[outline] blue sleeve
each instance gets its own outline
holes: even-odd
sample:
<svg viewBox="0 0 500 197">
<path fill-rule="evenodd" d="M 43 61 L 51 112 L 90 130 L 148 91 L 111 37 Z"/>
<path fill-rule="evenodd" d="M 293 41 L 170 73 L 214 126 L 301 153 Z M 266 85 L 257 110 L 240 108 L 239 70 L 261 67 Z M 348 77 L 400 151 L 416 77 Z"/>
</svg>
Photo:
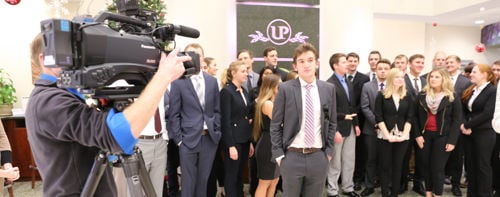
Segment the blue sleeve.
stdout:
<svg viewBox="0 0 500 197">
<path fill-rule="evenodd" d="M 128 122 L 125 118 L 123 113 L 119 112 L 116 112 L 115 109 L 111 109 L 108 114 L 107 119 L 106 117 L 107 124 L 115 140 L 121 148 L 125 154 L 132 154 L 135 145 L 138 141 L 137 139 L 133 137 L 130 126 Z"/>
</svg>

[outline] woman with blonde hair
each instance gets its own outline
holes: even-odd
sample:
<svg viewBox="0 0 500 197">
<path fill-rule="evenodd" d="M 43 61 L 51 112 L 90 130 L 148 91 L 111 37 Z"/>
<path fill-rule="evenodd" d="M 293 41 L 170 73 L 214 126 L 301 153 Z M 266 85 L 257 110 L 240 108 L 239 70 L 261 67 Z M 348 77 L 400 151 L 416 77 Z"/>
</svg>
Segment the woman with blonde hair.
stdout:
<svg viewBox="0 0 500 197">
<path fill-rule="evenodd" d="M 404 78 L 404 74 L 399 68 L 394 68 L 389 71 L 386 80 L 386 88 L 377 95 L 375 103 L 375 117 L 379 130 L 379 149 L 381 172 L 380 171 L 382 195 L 384 197 L 393 196 L 397 196 L 399 192 L 400 182 L 402 170 L 403 160 L 408 144 L 412 119 L 414 115 L 414 103 L 411 98 L 407 96 Z"/>
<path fill-rule="evenodd" d="M 443 187 L 445 175 L 445 169 L 446 163 L 451 151 L 453 151 L 459 135 L 459 125 L 461 120 L 462 114 L 461 102 L 454 93 L 454 88 L 450 77 L 446 69 L 440 68 L 434 68 L 427 76 L 427 84 L 422 91 L 417 97 L 416 119 L 414 127 L 414 133 L 416 142 L 421 151 L 421 155 L 423 163 L 425 185 L 427 197 L 437 196 L 441 196 L 443 192 Z"/>
<path fill-rule="evenodd" d="M 253 145 L 250 143 L 251 139 L 251 121 L 250 117 L 251 107 L 251 101 L 249 100 L 248 93 L 242 86 L 247 81 L 247 68 L 244 62 L 240 61 L 234 61 L 229 66 L 226 72 L 225 80 L 226 84 L 222 89 L 220 93 L 221 122 L 222 140 L 224 144 L 223 150 L 224 154 L 224 170 L 225 174 L 224 183 L 224 188 L 227 196 L 244 196 L 243 189 L 242 176 L 245 164 L 248 162 L 248 158 L 253 155 Z"/>
<path fill-rule="evenodd" d="M 257 168 L 257 176 L 259 180 L 258 186 L 255 193 L 255 197 L 274 197 L 276 186 L 279 180 L 279 169 L 276 163 L 271 162 L 271 155 L 270 122 L 272 118 L 273 102 L 278 90 L 278 85 L 281 80 L 280 76 L 273 74 L 263 77 L 263 82 L 260 88 L 259 95 L 256 100 L 253 133 L 253 138 L 256 143 L 255 153 Z"/>
<path fill-rule="evenodd" d="M 491 159 L 496 139 L 495 132 L 492 127 L 491 120 L 493 119 L 496 91 L 496 80 L 493 72 L 489 65 L 481 64 L 474 66 L 470 75 L 472 84 L 470 87 L 465 90 L 462 96 L 463 110 L 465 114 L 465 122 L 459 127 L 464 136 L 464 148 L 466 165 L 467 179 L 469 182 L 467 192 L 467 196 L 483 197 L 484 196 L 492 196 L 492 172 Z"/>
</svg>

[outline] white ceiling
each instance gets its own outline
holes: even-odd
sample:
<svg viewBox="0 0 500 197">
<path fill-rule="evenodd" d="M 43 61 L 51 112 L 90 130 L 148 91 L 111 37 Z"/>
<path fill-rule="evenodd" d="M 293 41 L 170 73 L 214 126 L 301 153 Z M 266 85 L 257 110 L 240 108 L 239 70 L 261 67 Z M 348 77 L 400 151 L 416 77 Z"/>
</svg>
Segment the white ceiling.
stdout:
<svg viewBox="0 0 500 197">
<path fill-rule="evenodd" d="M 418 15 L 404 14 L 382 13 L 375 13 L 375 18 L 395 19 L 402 20 L 411 20 L 424 22 L 429 23 L 436 23 L 442 25 L 470 26 L 476 26 L 481 27 L 493 23 L 500 22 L 500 0 L 489 0 L 477 4 L 469 5 L 449 11 L 432 15 Z M 485 20 L 484 24 L 476 24 L 473 22 L 477 20 Z M 481 12 L 481 7 L 485 9 Z"/>
</svg>

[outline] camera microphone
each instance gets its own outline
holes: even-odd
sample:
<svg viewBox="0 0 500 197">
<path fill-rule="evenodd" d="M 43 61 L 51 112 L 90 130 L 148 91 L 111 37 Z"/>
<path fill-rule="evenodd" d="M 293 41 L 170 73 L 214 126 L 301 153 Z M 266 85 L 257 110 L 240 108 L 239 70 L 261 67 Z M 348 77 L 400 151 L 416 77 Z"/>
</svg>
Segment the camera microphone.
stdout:
<svg viewBox="0 0 500 197">
<path fill-rule="evenodd" d="M 167 32 L 173 32 L 178 35 L 186 37 L 194 38 L 198 38 L 200 36 L 200 32 L 197 30 L 193 28 L 181 25 L 167 24 L 167 25 L 163 27 L 166 28 Z"/>
</svg>

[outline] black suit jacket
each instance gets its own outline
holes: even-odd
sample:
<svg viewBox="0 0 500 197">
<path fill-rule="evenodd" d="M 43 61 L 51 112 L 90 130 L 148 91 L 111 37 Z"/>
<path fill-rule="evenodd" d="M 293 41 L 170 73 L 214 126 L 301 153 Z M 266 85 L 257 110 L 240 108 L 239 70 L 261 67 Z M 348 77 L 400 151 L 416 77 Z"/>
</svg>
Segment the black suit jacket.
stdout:
<svg viewBox="0 0 500 197">
<path fill-rule="evenodd" d="M 405 83 L 407 91 L 407 96 L 409 95 L 414 102 L 416 103 L 417 97 L 418 95 L 413 87 L 413 83 L 415 83 L 410 79 L 409 74 L 405 74 L 404 80 L 405 78 Z M 425 86 L 426 84 L 426 77 L 425 79 L 422 75 L 420 78 L 421 85 L 421 89 L 419 91 L 420 93 Z"/>
<path fill-rule="evenodd" d="M 465 112 L 465 116 L 466 120 L 464 124 L 464 128 L 472 128 L 473 133 L 476 130 L 493 129 L 492 126 L 491 121 L 493 117 L 496 99 L 496 87 L 490 83 L 485 87 L 472 103 L 472 111 L 469 111 L 467 106 L 470 98 L 463 102 L 463 107 Z"/>
<path fill-rule="evenodd" d="M 345 117 L 348 114 L 358 113 L 358 110 L 355 105 L 353 96 L 354 98 L 353 86 L 350 81 L 346 79 L 347 84 L 349 93 L 349 99 L 345 90 L 342 85 L 340 81 L 335 74 L 331 74 L 333 75 L 326 81 L 331 83 L 335 86 L 336 90 L 336 97 L 337 105 L 336 103 L 337 121 L 338 121 L 337 126 L 337 130 L 341 133 L 343 137 L 348 137 L 351 131 L 351 127 L 358 125 L 358 120 L 356 116 L 353 120 L 346 120 Z"/>
<path fill-rule="evenodd" d="M 411 124 L 414 116 L 414 103 L 411 98 L 407 95 L 399 101 L 399 107 L 397 110 L 394 101 L 392 97 L 388 98 L 384 98 L 381 92 L 379 92 L 376 99 L 375 104 L 375 118 L 377 123 L 384 122 L 386 126 L 389 131 L 393 129 L 397 125 L 398 130 L 403 131 L 405 122 L 407 122 Z"/>
<path fill-rule="evenodd" d="M 362 73 L 358 72 L 356 72 L 355 77 L 354 77 L 352 82 L 353 86 L 354 98 L 355 109 L 357 110 L 356 113 L 358 114 L 357 119 L 361 129 L 363 127 L 364 121 L 365 118 L 363 113 L 362 113 L 360 105 L 361 105 L 361 94 L 363 86 L 365 83 L 370 81 L 370 78 L 366 75 Z"/>
<path fill-rule="evenodd" d="M 246 90 L 242 89 L 244 93 L 247 103 L 246 105 L 241 94 L 233 83 L 229 83 L 220 91 L 221 123 L 222 138 L 226 148 L 233 146 L 238 143 L 242 143 L 249 142 L 251 137 L 251 126 L 249 122 L 250 108 L 250 101 L 248 98 L 248 94 Z"/>
</svg>

